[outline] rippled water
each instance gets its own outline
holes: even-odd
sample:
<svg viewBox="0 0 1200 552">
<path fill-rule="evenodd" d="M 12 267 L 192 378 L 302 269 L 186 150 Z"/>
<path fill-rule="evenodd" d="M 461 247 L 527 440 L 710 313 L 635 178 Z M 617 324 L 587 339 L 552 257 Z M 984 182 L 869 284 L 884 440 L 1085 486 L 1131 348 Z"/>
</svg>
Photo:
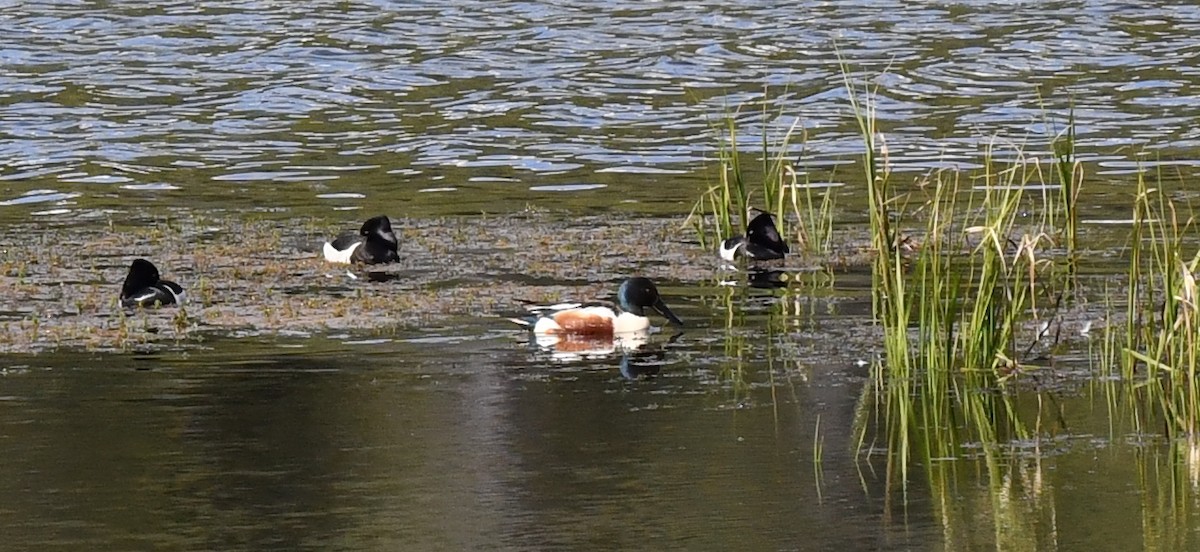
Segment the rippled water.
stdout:
<svg viewBox="0 0 1200 552">
<path fill-rule="evenodd" d="M 1196 55 L 1200 8 L 1195 5 L 1098 0 L 1023 4 L 960 2 L 693 2 L 683 5 L 631 2 L 401 2 L 80 3 L 11 3 L 0 14 L 0 149 L 6 218 L 19 217 L 62 198 L 45 193 L 19 207 L 21 194 L 47 189 L 59 194 L 83 194 L 66 203 L 111 208 L 154 207 L 186 197 L 191 205 L 252 208 L 279 207 L 317 213 L 380 199 L 409 201 L 431 212 L 474 212 L 564 201 L 538 185 L 609 185 L 575 201 L 598 206 L 631 199 L 663 212 L 659 202 L 688 198 L 703 179 L 702 163 L 714 148 L 710 122 L 765 94 L 773 103 L 765 115 L 754 107 L 739 111 L 750 144 L 761 124 L 779 136 L 796 119 L 807 131 L 806 164 L 815 169 L 850 160 L 859 147 L 838 64 L 840 57 L 879 86 L 878 112 L 896 168 L 917 170 L 978 161 L 982 144 L 995 137 L 1039 151 L 1075 108 L 1082 156 L 1104 159 L 1105 170 L 1129 173 L 1138 152 L 1149 149 L 1160 162 L 1195 165 Z"/>
<path fill-rule="evenodd" d="M 1073 115 L 1087 169 L 1118 191 L 1141 163 L 1163 165 L 1190 177 L 1199 161 L 1196 113 L 1200 7 L 1185 3 L 1106 0 L 1026 3 L 857 0 L 779 2 L 0 2 L 0 222 L 44 242 L 69 246 L 73 226 L 100 233 L 112 223 L 145 226 L 175 216 L 220 233 L 237 227 L 219 218 L 269 218 L 345 225 L 370 210 L 421 221 L 408 233 L 437 234 L 433 216 L 549 209 L 569 214 L 617 211 L 603 223 L 609 237 L 626 213 L 681 217 L 712 177 L 713 123 L 732 114 L 748 148 L 797 124 L 805 137 L 791 146 L 817 181 L 839 183 L 839 220 L 861 221 L 856 157 L 861 145 L 838 63 L 878 89 L 877 114 L 894 170 L 911 173 L 980 163 L 989 143 L 1044 155 L 1048 141 Z M 0 368 L 0 521 L 6 546 L 35 549 L 772 549 L 1187 548 L 1196 520 L 1188 489 L 1200 488 L 1197 450 L 1163 446 L 1085 393 L 1029 394 L 1042 440 L 1007 443 L 999 466 L 965 452 L 912 474 L 906 495 L 888 477 L 879 436 L 860 430 L 866 361 L 876 354 L 861 274 L 842 274 L 789 296 L 741 289 L 735 299 L 692 275 L 708 266 L 694 262 L 662 286 L 689 327 L 681 336 L 656 335 L 647 352 L 567 361 L 525 347 L 521 331 L 497 329 L 497 308 L 420 327 L 310 333 L 309 339 L 233 332 L 153 353 L 8 355 Z M 562 278 L 530 257 L 518 268 L 465 275 L 449 255 L 473 242 L 449 229 L 415 253 L 456 277 L 438 290 L 505 275 L 512 286 L 609 286 L 614 254 L 581 231 L 566 236 L 581 273 Z M 33 260 L 44 277 L 60 264 L 96 269 L 97 259 L 66 253 Z M 337 280 L 344 297 L 409 289 Z M 618 259 L 662 277 L 673 273 L 662 258 Z M 489 256 L 518 258 L 529 244 L 501 243 Z M 167 273 L 201 281 L 203 266 L 173 266 Z M 115 273 L 126 260 L 108 250 L 100 267 Z M 66 297 L 61 288 L 36 284 L 33 296 Z M 85 310 L 59 297 L 56 316 Z M 176 235 L 168 259 L 189 259 Z M 1088 370 L 1067 358 L 1059 373 Z M 29 220 L 54 222 L 37 234 Z"/>
</svg>

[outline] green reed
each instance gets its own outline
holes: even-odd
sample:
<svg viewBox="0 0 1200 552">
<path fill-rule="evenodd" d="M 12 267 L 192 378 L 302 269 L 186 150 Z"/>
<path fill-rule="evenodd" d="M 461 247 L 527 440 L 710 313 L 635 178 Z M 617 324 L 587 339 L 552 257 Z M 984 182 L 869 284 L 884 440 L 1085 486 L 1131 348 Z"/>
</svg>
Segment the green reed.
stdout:
<svg viewBox="0 0 1200 552">
<path fill-rule="evenodd" d="M 999 434 L 1024 435 L 1025 431 L 1017 419 L 1009 416 L 1008 395 L 995 393 L 1019 368 L 1020 350 L 1014 340 L 1022 321 L 1032 312 L 1033 287 L 1039 285 L 1035 275 L 1046 266 L 1037 259 L 1038 237 L 1026 235 L 1014 242 L 1015 222 L 1023 188 L 1016 186 L 962 194 L 958 172 L 936 173 L 930 186 L 934 192 L 924 206 L 925 239 L 915 257 L 901 255 L 901 248 L 893 248 L 886 261 L 876 261 L 875 287 L 890 290 L 879 301 L 886 362 L 875 366 L 875 380 L 884 407 L 889 449 L 894 454 L 901 481 L 906 481 L 909 460 L 953 457 L 964 439 L 992 446 Z M 878 273 L 880 266 L 890 272 Z"/>
<path fill-rule="evenodd" d="M 889 195 L 889 175 L 885 154 L 881 168 L 877 147 L 877 130 L 873 96 L 876 91 L 864 85 L 861 93 L 852 80 L 848 66 L 843 62 L 841 69 L 852 113 L 857 123 L 864 148 L 862 161 L 866 182 L 870 225 L 871 247 L 874 252 L 872 296 L 873 313 L 884 329 L 884 349 L 890 365 L 900 365 L 900 370 L 907 375 L 910 367 L 907 343 L 907 327 L 912 312 L 906 287 L 906 278 L 896 238 L 891 231 L 889 207 L 893 200 Z"/>
<path fill-rule="evenodd" d="M 1061 233 L 1068 257 L 1072 264 L 1075 262 L 1078 248 L 1078 212 L 1077 205 L 1084 175 L 1081 164 L 1077 159 L 1075 153 L 1076 144 L 1074 111 L 1072 109 L 1069 115 L 1066 129 L 1051 142 L 1054 158 L 1054 168 L 1058 179 L 1061 210 L 1062 216 Z M 1058 210 L 1050 210 L 1052 214 Z"/>
<path fill-rule="evenodd" d="M 1077 300 L 1076 266 L 1081 262 L 1078 207 L 1086 175 L 1078 156 L 1073 112 L 1064 131 L 1050 139 L 1051 170 L 1043 172 L 1036 157 L 1014 147 L 1014 155 L 996 156 L 988 146 L 981 169 L 971 171 L 939 170 L 901 191 L 889 169 L 887 150 L 875 117 L 872 88 L 855 83 L 843 66 L 845 84 L 864 148 L 862 161 L 871 220 L 873 311 L 882 335 L 882 359 L 873 364 L 855 418 L 860 450 L 869 459 L 881 440 L 886 443 L 887 487 L 905 492 L 913 470 L 922 467 L 935 501 L 956 499 L 947 471 L 957 464 L 938 460 L 962 457 L 965 444 L 987 473 L 997 543 L 1020 547 L 1045 545 L 1031 517 L 1053 516 L 1053 499 L 1028 509 L 1029 500 L 1014 500 L 1010 483 L 1021 462 L 1003 444 L 1009 441 L 1034 442 L 1044 431 L 1041 393 L 1035 420 L 1014 405 L 1031 391 L 1014 383 L 1021 378 L 1038 378 L 1041 368 L 1029 365 L 1025 357 L 1045 332 L 1041 329 L 1064 303 Z M 1195 217 L 1171 199 L 1160 175 L 1140 174 L 1133 203 L 1126 280 L 1108 289 L 1126 288 L 1123 296 L 1106 295 L 1107 314 L 1095 346 L 1101 374 L 1115 377 L 1100 384 L 1116 435 L 1131 434 L 1115 429 L 1126 415 L 1135 435 L 1163 427 L 1187 468 L 1192 488 L 1200 484 L 1200 286 L 1200 255 Z M 921 247 L 909 251 L 904 233 L 914 229 Z M 962 529 L 977 530 L 978 518 L 960 520 Z"/>
<path fill-rule="evenodd" d="M 996 162 L 990 145 L 984 153 L 983 167 L 975 171 L 941 170 L 928 175 L 907 193 L 895 191 L 884 141 L 876 122 L 872 88 L 856 85 L 843 66 L 846 90 L 861 136 L 870 221 L 871 243 L 875 253 L 872 263 L 873 312 L 883 335 L 883 360 L 874 366 L 870 396 L 887 435 L 889 479 L 905 488 L 910 461 L 921 460 L 928 470 L 932 459 L 956 457 L 963 442 L 977 442 L 989 458 L 1004 438 L 1024 438 L 1030 433 L 1013 410 L 1007 382 L 1027 370 L 1022 361 L 1027 350 L 1017 338 L 1039 324 L 1053 305 L 1037 305 L 1038 297 L 1055 296 L 1064 285 L 1059 277 L 1061 261 L 1048 255 L 1055 233 L 1045 221 L 1067 219 L 1063 212 L 1031 227 L 1020 214 L 1038 206 L 1064 208 L 1066 203 L 1028 194 L 1027 188 L 1046 190 L 1035 160 L 1016 147 L 1005 162 Z M 921 239 L 906 237 L 900 229 L 915 222 Z M 1074 159 L 1074 152 L 1063 150 L 1066 159 Z"/>
<path fill-rule="evenodd" d="M 1045 209 L 1042 214 L 1048 226 L 1057 229 L 1062 245 L 1066 250 L 1067 264 L 1069 272 L 1074 273 L 1078 249 L 1078 202 L 1084 178 L 1083 166 L 1076 154 L 1076 123 L 1073 101 L 1067 113 L 1065 128 L 1054 135 L 1050 142 L 1052 158 L 1052 177 L 1041 179 L 1048 184 L 1056 184 L 1058 207 Z M 1041 98 L 1039 90 L 1039 100 L 1043 109 L 1043 121 L 1047 128 L 1056 128 L 1056 122 L 1046 113 L 1045 98 Z M 1068 285 L 1075 283 L 1069 279 Z M 1047 198 L 1048 207 L 1051 199 Z"/>
<path fill-rule="evenodd" d="M 723 133 L 718 138 L 718 194 L 710 195 L 709 202 L 711 208 L 709 212 L 715 216 L 721 236 L 730 236 L 734 227 L 732 214 L 736 213 L 742 216 L 748 212 L 750 199 L 746 176 L 741 163 L 741 153 L 738 145 L 738 133 L 735 116 L 727 116 L 721 129 Z"/>
<path fill-rule="evenodd" d="M 1151 187 L 1144 173 L 1140 173 L 1133 208 L 1133 226 L 1130 239 L 1124 333 L 1106 332 L 1106 349 L 1120 350 L 1122 354 L 1101 361 L 1118 362 L 1120 373 L 1127 382 L 1139 382 L 1135 388 L 1143 407 L 1155 407 L 1165 425 L 1168 437 L 1200 434 L 1200 383 L 1197 378 L 1200 367 L 1200 294 L 1195 275 L 1200 268 L 1200 250 L 1188 256 L 1184 248 L 1196 246 L 1189 243 L 1188 236 L 1195 232 L 1195 218 L 1182 219 L 1176 205 L 1163 190 L 1162 174 L 1157 175 L 1156 186 Z M 1104 371 L 1111 373 L 1117 370 L 1109 365 Z"/>
<path fill-rule="evenodd" d="M 823 468 L 824 439 L 821 432 L 821 419 L 819 413 L 816 417 L 812 445 L 812 462 L 814 482 L 818 503 L 823 503 L 823 494 L 822 490 L 824 485 Z"/>
<path fill-rule="evenodd" d="M 786 186 L 789 192 L 787 196 L 790 200 L 788 206 L 775 212 L 784 213 L 791 212 L 797 220 L 792 233 L 796 240 L 797 250 L 816 256 L 828 255 L 833 250 L 833 223 L 834 195 L 832 187 L 821 188 L 819 193 L 805 171 L 805 180 L 802 184 L 799 179 L 799 172 L 790 166 L 784 176 L 791 181 Z"/>
<path fill-rule="evenodd" d="M 798 245 L 798 250 L 814 254 L 827 254 L 831 247 L 834 198 L 831 188 L 816 193 L 807 178 L 807 171 L 797 168 L 790 150 L 798 138 L 803 145 L 804 133 L 798 121 L 792 123 L 778 138 L 772 139 L 768 127 L 762 131 L 757 168 L 745 159 L 745 154 L 740 146 L 736 112 L 727 112 L 721 121 L 710 125 L 717 136 L 717 182 L 706 188 L 695 202 L 687 219 L 704 248 L 714 247 L 724 238 L 742 233 L 752 207 L 758 207 L 776 215 L 776 223 L 783 239 Z M 761 105 L 764 121 L 779 117 L 769 112 L 769 102 L 764 99 Z"/>
</svg>

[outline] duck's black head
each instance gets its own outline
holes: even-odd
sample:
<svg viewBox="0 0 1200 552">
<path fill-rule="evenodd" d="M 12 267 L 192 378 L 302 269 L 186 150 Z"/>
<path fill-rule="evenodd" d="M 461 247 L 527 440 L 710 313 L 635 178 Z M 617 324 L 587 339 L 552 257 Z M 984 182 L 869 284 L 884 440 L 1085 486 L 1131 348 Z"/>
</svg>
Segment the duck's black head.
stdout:
<svg viewBox="0 0 1200 552">
<path fill-rule="evenodd" d="M 632 277 L 622 283 L 618 291 L 618 301 L 623 310 L 639 316 L 645 316 L 644 309 L 650 307 L 666 318 L 672 323 L 682 326 L 683 322 L 669 309 L 663 301 L 656 287 L 651 280 L 643 277 Z"/>
<path fill-rule="evenodd" d="M 154 264 L 145 259 L 139 258 L 132 262 L 122 287 L 121 298 L 129 297 L 149 287 L 153 287 L 160 282 L 160 273 Z"/>
<path fill-rule="evenodd" d="M 371 257 L 370 263 L 385 263 L 398 261 L 398 241 L 387 216 L 381 215 L 366 220 L 360 230 L 360 235 L 365 236 L 364 245 L 365 252 Z"/>
<path fill-rule="evenodd" d="M 380 215 L 366 220 L 360 229 L 360 235 L 369 239 L 373 237 L 395 244 L 399 243 L 393 231 L 389 218 L 384 215 Z"/>
</svg>

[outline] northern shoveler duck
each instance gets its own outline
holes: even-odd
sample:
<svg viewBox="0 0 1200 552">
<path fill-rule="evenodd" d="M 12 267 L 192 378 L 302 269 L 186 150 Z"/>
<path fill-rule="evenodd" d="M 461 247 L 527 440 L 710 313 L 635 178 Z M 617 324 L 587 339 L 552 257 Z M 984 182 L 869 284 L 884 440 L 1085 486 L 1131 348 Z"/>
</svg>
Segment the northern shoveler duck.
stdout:
<svg viewBox="0 0 1200 552">
<path fill-rule="evenodd" d="M 722 259 L 732 262 L 740 255 L 756 261 L 762 261 L 782 259 L 791 251 L 781 237 L 773 221 L 773 215 L 762 211 L 747 224 L 746 234 L 732 237 L 723 241 L 719 252 Z"/>
<path fill-rule="evenodd" d="M 330 262 L 339 263 L 383 264 L 399 261 L 398 252 L 398 241 L 393 231 L 388 217 L 382 215 L 368 219 L 362 226 L 357 235 L 344 235 L 324 244 L 323 250 L 325 259 Z"/>
<path fill-rule="evenodd" d="M 124 281 L 120 296 L 120 301 L 123 307 L 129 308 L 142 307 L 153 307 L 183 304 L 185 296 L 184 290 L 179 284 L 161 279 L 159 271 L 154 264 L 147 260 L 139 258 L 134 260 Z"/>
<path fill-rule="evenodd" d="M 511 319 L 516 323 L 530 327 L 535 335 L 564 335 L 605 337 L 649 330 L 650 321 L 645 312 L 645 308 L 651 308 L 663 316 L 671 323 L 682 326 L 683 322 L 666 306 L 652 281 L 643 277 L 633 277 L 624 281 L 618 290 L 618 307 L 606 302 L 584 303 L 567 303 L 542 307 L 530 307 L 532 316 L 525 319 Z"/>
</svg>

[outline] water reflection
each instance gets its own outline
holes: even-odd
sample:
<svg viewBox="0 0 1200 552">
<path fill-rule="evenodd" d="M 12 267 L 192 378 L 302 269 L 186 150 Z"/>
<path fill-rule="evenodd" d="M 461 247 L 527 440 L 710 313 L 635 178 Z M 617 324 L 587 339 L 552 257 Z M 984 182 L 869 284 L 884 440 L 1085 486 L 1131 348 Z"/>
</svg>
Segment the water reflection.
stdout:
<svg viewBox="0 0 1200 552">
<path fill-rule="evenodd" d="M 399 279 L 402 276 L 396 272 L 380 271 L 373 270 L 364 272 L 365 278 L 369 281 L 379 283 L 387 282 Z"/>
<path fill-rule="evenodd" d="M 0 465 L 0 494 L 9 508 L 0 513 L 10 546 L 73 544 L 96 550 L 125 549 L 137 543 L 175 548 L 221 548 L 237 542 L 259 549 L 408 547 L 557 549 L 585 546 L 691 548 L 696 534 L 711 543 L 778 548 L 845 541 L 880 542 L 877 508 L 815 509 L 815 486 L 801 474 L 812 427 L 801 403 L 780 404 L 777 409 L 725 408 L 674 354 L 695 354 L 684 333 L 670 351 L 634 351 L 622 358 L 628 372 L 549 369 L 505 338 L 482 343 L 465 342 L 449 357 L 444 348 L 389 342 L 366 348 L 316 350 L 232 355 L 236 347 L 228 342 L 213 356 L 114 358 L 82 370 L 59 364 L 9 374 L 0 415 L 0 442 L 8 461 Z M 826 496 L 830 504 L 867 502 L 840 446 L 826 455 Z M 923 532 L 919 515 L 909 527 L 885 537 L 911 543 Z M 643 376 L 667 364 L 653 379 Z"/>
<path fill-rule="evenodd" d="M 409 547 L 426 548 L 694 548 L 696 534 L 717 545 L 765 548 L 980 548 L 1135 547 L 1149 543 L 1188 548 L 1193 515 L 1181 514 L 1195 495 L 1196 447 L 1188 441 L 1157 443 L 1137 427 L 1155 422 L 1133 418 L 1123 397 L 1109 404 L 1078 393 L 1022 393 L 1013 401 L 990 395 L 976 397 L 997 435 L 989 440 L 973 437 L 973 413 L 912 416 L 915 454 L 907 473 L 900 471 L 888 419 L 864 433 L 861 423 L 884 412 L 862 370 L 831 348 L 859 333 L 856 309 L 835 301 L 843 280 L 832 286 L 767 290 L 714 286 L 703 289 L 711 310 L 687 304 L 688 330 L 568 364 L 514 343 L 513 332 L 449 329 L 346 344 L 321 340 L 231 340 L 183 355 L 7 357 L 0 418 L 0 496 L 9 507 L 0 513 L 9 545 L 70 543 L 101 551 L 138 545 L 213 549 L 246 542 L 258 549 Z M 1094 395 L 1119 397 L 1119 381 Z"/>
<path fill-rule="evenodd" d="M 569 364 L 607 359 L 618 359 L 619 372 L 624 377 L 631 380 L 657 375 L 665 364 L 670 364 L 667 350 L 685 334 L 678 330 L 668 336 L 663 336 L 657 331 L 642 331 L 616 334 L 612 336 L 599 336 L 568 334 L 530 334 L 527 346 L 536 360 L 545 359 L 557 364 Z"/>
<path fill-rule="evenodd" d="M 789 274 L 786 270 L 757 269 L 749 271 L 747 275 L 748 284 L 753 287 L 764 288 L 780 288 L 788 286 Z"/>
<path fill-rule="evenodd" d="M 636 351 L 649 342 L 650 331 L 640 331 L 615 334 L 611 336 L 580 335 L 574 334 L 532 334 L 529 343 L 531 349 L 546 356 L 553 361 L 567 363 L 587 359 L 606 358 L 618 352 L 623 354 Z"/>
<path fill-rule="evenodd" d="M 646 352 L 641 352 L 622 355 L 620 362 L 619 368 L 621 375 L 630 380 L 653 377 L 660 373 L 665 355 L 661 352 Z"/>
</svg>

